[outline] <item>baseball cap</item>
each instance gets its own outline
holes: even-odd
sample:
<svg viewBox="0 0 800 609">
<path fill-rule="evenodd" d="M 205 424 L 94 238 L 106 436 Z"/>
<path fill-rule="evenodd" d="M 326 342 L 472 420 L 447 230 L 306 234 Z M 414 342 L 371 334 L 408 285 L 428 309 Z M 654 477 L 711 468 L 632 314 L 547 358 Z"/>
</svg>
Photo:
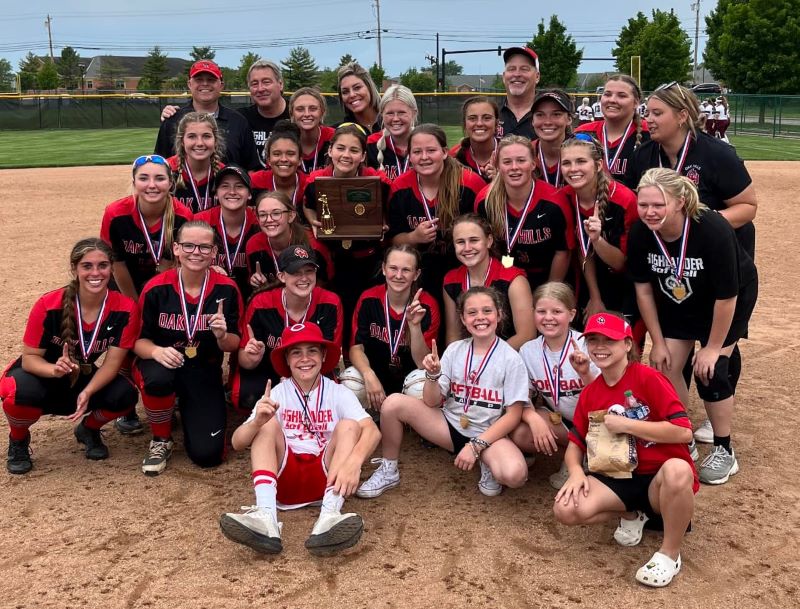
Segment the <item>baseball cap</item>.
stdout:
<svg viewBox="0 0 800 609">
<path fill-rule="evenodd" d="M 224 176 L 229 175 L 234 175 L 239 179 L 247 186 L 248 190 L 251 190 L 251 183 L 249 173 L 239 166 L 234 164 L 230 164 L 225 166 L 217 172 L 215 179 L 216 186 L 218 186 Z"/>
<path fill-rule="evenodd" d="M 564 91 L 556 89 L 542 91 L 537 93 L 532 106 L 534 111 L 541 102 L 549 100 L 554 102 L 560 106 L 566 111 L 571 114 L 573 113 L 573 106 L 571 97 Z"/>
<path fill-rule="evenodd" d="M 194 63 L 190 69 L 189 77 L 192 78 L 201 73 L 208 73 L 216 77 L 217 79 L 222 80 L 222 73 L 217 64 L 209 60 L 199 60 Z"/>
<path fill-rule="evenodd" d="M 506 49 L 503 55 L 504 62 L 508 62 L 513 55 L 523 55 L 532 61 L 537 71 L 539 70 L 539 61 L 538 56 L 533 49 L 526 47 L 511 47 Z"/>
<path fill-rule="evenodd" d="M 308 247 L 303 245 L 291 245 L 282 251 L 278 258 L 278 271 L 291 274 L 295 273 L 304 266 L 309 265 L 319 268 L 314 251 Z"/>
<path fill-rule="evenodd" d="M 590 334 L 600 334 L 612 340 L 622 340 L 625 338 L 632 338 L 632 330 L 629 323 L 617 315 L 610 313 L 601 313 L 591 316 L 587 322 L 582 336 L 586 336 Z"/>
<path fill-rule="evenodd" d="M 285 356 L 289 348 L 296 344 L 307 343 L 318 344 L 326 349 L 325 357 L 321 367 L 321 373 L 326 374 L 332 371 L 339 362 L 341 348 L 335 343 L 325 339 L 319 326 L 311 322 L 304 322 L 285 328 L 282 333 L 280 345 L 272 350 L 270 357 L 274 370 L 282 377 L 287 378 L 292 375 Z"/>
</svg>

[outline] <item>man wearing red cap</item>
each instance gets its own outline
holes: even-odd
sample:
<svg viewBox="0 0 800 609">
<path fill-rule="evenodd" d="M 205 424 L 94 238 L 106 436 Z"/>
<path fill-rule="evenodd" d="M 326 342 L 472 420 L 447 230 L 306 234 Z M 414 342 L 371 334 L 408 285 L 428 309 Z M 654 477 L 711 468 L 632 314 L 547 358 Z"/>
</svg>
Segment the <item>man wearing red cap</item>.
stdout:
<svg viewBox="0 0 800 609">
<path fill-rule="evenodd" d="M 282 551 L 281 525 L 277 520 L 277 509 L 291 509 L 321 504 L 321 513 L 304 545 L 316 556 L 330 555 L 356 545 L 363 531 L 363 521 L 358 514 L 341 512 L 344 502 L 358 487 L 362 464 L 373 454 L 381 436 L 375 424 L 359 403 L 353 392 L 327 377 L 339 361 L 340 349 L 337 344 L 324 338 L 319 326 L 310 322 L 292 325 L 283 331 L 280 344 L 270 354 L 272 366 L 283 380 L 273 389 L 269 380 L 263 396 L 255 405 L 249 418 L 233 433 L 232 446 L 236 451 L 251 447 L 252 479 L 257 503 L 242 514 L 228 513 L 221 516 L 220 527 L 226 537 L 262 553 L 276 554 Z"/>
<path fill-rule="evenodd" d="M 540 77 L 538 55 L 529 47 L 512 47 L 505 50 L 503 57 L 505 65 L 502 77 L 507 95 L 500 111 L 500 137 L 512 134 L 525 136 L 532 140 L 536 138 L 532 124 L 532 107 L 536 93 L 536 86 Z"/>
<path fill-rule="evenodd" d="M 201 112 L 213 114 L 220 130 L 224 135 L 225 145 L 225 162 L 239 165 L 250 170 L 260 169 L 261 167 L 251 129 L 246 119 L 236 111 L 221 105 L 219 99 L 224 86 L 221 70 L 212 60 L 199 60 L 192 65 L 189 74 L 188 86 L 192 97 L 191 101 L 161 123 L 154 152 L 166 158 L 175 155 L 174 143 L 178 125 L 182 117 L 189 112 Z"/>
</svg>

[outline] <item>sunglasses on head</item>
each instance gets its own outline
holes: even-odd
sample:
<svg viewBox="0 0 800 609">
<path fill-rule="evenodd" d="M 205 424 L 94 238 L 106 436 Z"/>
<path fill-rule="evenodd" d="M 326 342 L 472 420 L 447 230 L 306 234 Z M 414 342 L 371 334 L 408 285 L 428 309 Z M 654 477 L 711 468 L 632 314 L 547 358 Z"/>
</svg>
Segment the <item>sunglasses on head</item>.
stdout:
<svg viewBox="0 0 800 609">
<path fill-rule="evenodd" d="M 137 158 L 133 162 L 133 169 L 138 168 L 147 163 L 153 163 L 168 166 L 168 161 L 162 156 L 153 154 L 151 155 L 144 155 Z"/>
<path fill-rule="evenodd" d="M 686 97 L 684 93 L 683 88 L 677 81 L 672 81 L 661 85 L 654 90 L 654 93 L 667 90 L 677 85 L 680 94 L 682 99 L 686 101 Z"/>
<path fill-rule="evenodd" d="M 366 130 L 360 125 L 356 123 L 350 122 L 347 122 L 340 124 L 338 128 L 339 129 L 347 127 L 354 127 L 365 136 L 367 135 Z"/>
<path fill-rule="evenodd" d="M 582 133 L 578 133 L 574 134 L 573 139 L 575 139 L 581 141 L 590 143 L 594 144 L 594 138 L 590 135 L 586 133 L 580 132 Z"/>
</svg>

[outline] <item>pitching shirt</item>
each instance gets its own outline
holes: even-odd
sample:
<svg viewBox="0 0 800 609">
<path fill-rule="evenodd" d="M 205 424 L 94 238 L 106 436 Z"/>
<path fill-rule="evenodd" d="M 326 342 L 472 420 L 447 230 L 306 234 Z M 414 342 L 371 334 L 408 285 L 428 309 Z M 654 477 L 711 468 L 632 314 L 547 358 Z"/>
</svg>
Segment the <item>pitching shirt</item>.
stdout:
<svg viewBox="0 0 800 609">
<path fill-rule="evenodd" d="M 466 437 L 476 437 L 485 431 L 511 406 L 518 402 L 528 404 L 528 378 L 525 366 L 519 354 L 503 340 L 498 338 L 493 350 L 484 355 L 473 356 L 470 361 L 472 337 L 449 344 L 441 359 L 441 376 L 438 381 L 444 401 L 442 408 L 447 422 Z M 461 426 L 461 416 L 466 416 L 468 424 L 466 429 Z M 481 367 L 483 371 L 476 380 L 475 375 Z"/>
</svg>

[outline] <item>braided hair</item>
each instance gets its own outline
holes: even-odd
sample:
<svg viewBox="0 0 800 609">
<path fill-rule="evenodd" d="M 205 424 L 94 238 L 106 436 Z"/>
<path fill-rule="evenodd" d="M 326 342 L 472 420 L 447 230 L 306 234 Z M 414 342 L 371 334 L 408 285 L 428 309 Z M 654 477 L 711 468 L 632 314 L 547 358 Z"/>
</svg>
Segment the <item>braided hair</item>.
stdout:
<svg viewBox="0 0 800 609">
<path fill-rule="evenodd" d="M 638 149 L 641 144 L 642 139 L 643 121 L 638 111 L 638 107 L 642 99 L 642 92 L 636 80 L 632 77 L 626 74 L 616 74 L 608 77 L 607 82 L 621 82 L 629 86 L 630 91 L 636 102 L 633 115 L 633 120 L 636 127 L 636 136 L 634 150 Z"/>
<path fill-rule="evenodd" d="M 586 133 L 581 133 L 579 138 L 573 137 L 564 141 L 561 147 L 562 151 L 571 147 L 579 146 L 587 150 L 589 156 L 595 163 L 596 174 L 594 187 L 597 207 L 597 215 L 601 221 L 601 225 L 605 223 L 605 214 L 607 209 L 610 192 L 611 180 L 609 174 L 603 169 L 603 150 L 601 144 L 597 140 Z M 580 222 L 579 216 L 575 222 Z"/>
<path fill-rule="evenodd" d="M 79 240 L 72 248 L 69 259 L 73 278 L 64 288 L 61 306 L 61 321 L 60 336 L 63 342 L 68 345 L 70 356 L 74 356 L 75 346 L 78 339 L 78 331 L 75 304 L 75 300 L 79 287 L 79 283 L 76 272 L 77 266 L 86 255 L 94 251 L 99 251 L 107 257 L 109 262 L 113 262 L 113 252 L 110 246 L 101 239 L 94 237 Z"/>
<path fill-rule="evenodd" d="M 221 167 L 225 151 L 225 145 L 220 133 L 217 122 L 213 115 L 209 113 L 191 112 L 183 116 L 179 122 L 175 138 L 174 148 L 175 148 L 179 163 L 176 179 L 176 188 L 181 189 L 187 186 L 183 177 L 183 173 L 182 168 L 186 166 L 187 160 L 185 149 L 183 143 L 184 138 L 189 125 L 199 123 L 205 123 L 210 126 L 214 139 L 214 147 L 210 159 L 210 165 L 213 177 Z"/>
</svg>

